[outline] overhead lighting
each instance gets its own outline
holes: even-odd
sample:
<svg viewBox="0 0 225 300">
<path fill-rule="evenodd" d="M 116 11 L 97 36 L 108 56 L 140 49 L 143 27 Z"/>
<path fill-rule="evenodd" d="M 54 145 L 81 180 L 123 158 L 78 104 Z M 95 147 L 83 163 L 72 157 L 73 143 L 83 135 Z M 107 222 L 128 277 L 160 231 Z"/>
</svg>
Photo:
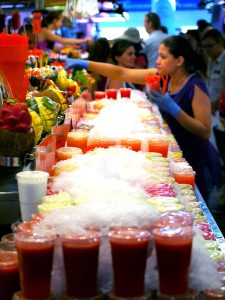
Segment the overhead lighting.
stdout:
<svg viewBox="0 0 225 300">
<path fill-rule="evenodd" d="M 25 4 L 15 4 L 17 5 L 9 4 L 3 4 L 1 5 L 0 6 L 1 8 L 6 9 L 20 8 L 24 8 L 25 6 Z"/>
<path fill-rule="evenodd" d="M 100 13 L 98 16 L 95 16 L 91 18 L 94 22 L 98 23 L 105 22 L 125 22 L 126 20 L 125 18 L 120 15 L 117 15 L 119 14 L 113 16 L 108 14 L 107 14 L 103 16 L 102 17 Z"/>
</svg>

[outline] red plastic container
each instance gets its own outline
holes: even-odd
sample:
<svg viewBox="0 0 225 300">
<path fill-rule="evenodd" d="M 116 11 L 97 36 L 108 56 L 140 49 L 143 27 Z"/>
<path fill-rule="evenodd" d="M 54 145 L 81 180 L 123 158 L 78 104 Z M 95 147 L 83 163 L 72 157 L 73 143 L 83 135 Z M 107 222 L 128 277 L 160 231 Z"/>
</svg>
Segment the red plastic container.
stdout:
<svg viewBox="0 0 225 300">
<path fill-rule="evenodd" d="M 3 80 L 11 93 L 12 93 L 12 97 L 21 101 L 24 101 L 24 96 L 22 90 L 24 79 L 25 68 L 26 62 L 28 58 L 28 37 L 24 35 L 2 33 L 0 36 L 0 74 L 3 78 Z"/>
</svg>

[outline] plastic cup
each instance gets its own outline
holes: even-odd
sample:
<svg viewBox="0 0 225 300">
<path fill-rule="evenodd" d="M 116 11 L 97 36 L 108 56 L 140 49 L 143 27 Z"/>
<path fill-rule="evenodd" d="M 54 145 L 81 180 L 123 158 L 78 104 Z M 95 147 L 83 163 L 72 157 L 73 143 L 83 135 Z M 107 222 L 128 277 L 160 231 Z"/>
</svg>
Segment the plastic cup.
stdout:
<svg viewBox="0 0 225 300">
<path fill-rule="evenodd" d="M 17 226 L 17 230 L 16 233 L 22 233 L 20 232 L 26 233 L 30 233 L 31 235 L 33 231 L 33 227 L 38 224 L 38 221 L 30 220 L 32 221 L 26 221 L 22 222 Z"/>
<path fill-rule="evenodd" d="M 112 99 L 116 100 L 117 99 L 117 95 L 118 91 L 117 89 L 106 89 L 106 94 L 108 99 Z"/>
<path fill-rule="evenodd" d="M 25 221 L 30 220 L 33 214 L 37 212 L 37 207 L 40 202 L 41 198 L 46 195 L 47 191 L 47 182 L 49 175 L 47 172 L 39 171 L 23 171 L 25 172 L 20 172 L 16 174 L 16 176 L 18 184 L 19 198 L 21 214 L 22 220 Z"/>
<path fill-rule="evenodd" d="M 114 284 L 114 289 L 113 294 L 117 297 L 125 298 L 142 297 L 144 294 L 144 281 L 146 262 L 147 257 L 148 253 L 148 245 L 150 237 L 150 232 L 142 228 L 136 227 L 112 227 L 109 233 L 109 238 L 111 246 L 113 266 Z"/>
<path fill-rule="evenodd" d="M 86 153 L 87 149 L 87 144 L 89 133 L 89 131 L 88 130 L 80 129 L 76 129 L 68 133 L 67 138 L 67 146 L 70 147 L 76 147 L 81 149 L 83 153 Z"/>
<path fill-rule="evenodd" d="M 2 236 L 1 240 L 2 242 L 15 243 L 15 233 L 10 233 L 5 235 L 3 236 Z"/>
<path fill-rule="evenodd" d="M 66 279 L 67 293 L 67 297 L 71 297 L 72 299 L 87 298 L 95 298 L 98 293 L 97 283 L 98 263 L 100 240 L 100 234 L 98 230 L 88 230 L 83 234 L 79 234 L 65 235 L 61 237 L 62 241 L 63 254 L 64 260 Z"/>
<path fill-rule="evenodd" d="M 15 243 L 9 242 L 5 242 L 1 241 L 0 244 L 0 253 L 3 252 L 9 252 L 13 251 L 16 252 L 16 243 L 14 242 Z"/>
<path fill-rule="evenodd" d="M 131 89 L 129 88 L 121 88 L 119 89 L 121 97 L 122 98 L 130 98 L 131 94 Z"/>
<path fill-rule="evenodd" d="M 189 269 L 191 258 L 192 246 L 193 232 L 191 226 L 182 226 L 178 223 L 172 223 L 171 225 L 167 225 L 164 227 L 154 227 L 153 232 L 153 236 L 155 241 L 157 260 L 158 269 L 159 273 L 159 284 L 160 294 L 168 296 L 178 297 L 183 295 L 185 296 L 188 292 L 188 281 Z"/>
<path fill-rule="evenodd" d="M 193 216 L 191 213 L 184 211 L 180 211 L 171 211 L 162 213 L 159 217 L 155 222 L 154 224 L 154 228 L 163 228 L 169 226 L 183 226 L 191 228 L 189 229 L 191 230 L 193 226 Z"/>
<path fill-rule="evenodd" d="M 214 290 L 205 290 L 204 292 L 205 300 L 224 300 L 225 298 L 225 291 L 224 291 L 221 289 L 216 289 Z"/>
<path fill-rule="evenodd" d="M 106 92 L 100 91 L 95 91 L 94 94 L 94 99 L 97 100 L 106 98 Z"/>
<path fill-rule="evenodd" d="M 176 182 L 180 184 L 189 184 L 193 187 L 191 188 L 194 189 L 195 180 L 195 176 L 196 172 L 192 170 L 178 170 L 173 172 L 173 176 Z"/>
<path fill-rule="evenodd" d="M 58 161 L 60 160 L 64 160 L 72 158 L 74 156 L 72 155 L 81 154 L 83 153 L 81 149 L 76 147 L 62 147 L 56 150 L 57 159 Z"/>
<path fill-rule="evenodd" d="M 19 276 L 18 263 L 17 254 L 18 253 L 10 251 L 12 252 L 7 251 L 9 252 L 0 252 L 0 299 L 3 300 L 11 300 L 13 295 L 19 288 Z"/>
<path fill-rule="evenodd" d="M 44 237 L 36 236 L 26 233 L 17 233 L 15 237 L 16 241 L 16 245 L 18 254 L 19 264 L 21 291 L 22 297 L 29 299 L 42 299 L 49 298 L 51 295 L 50 291 L 51 275 L 53 259 L 53 254 L 55 242 L 55 237 Z"/>
<path fill-rule="evenodd" d="M 149 139 L 148 142 L 149 147 L 148 151 L 151 152 L 156 152 L 161 153 L 163 157 L 167 157 L 168 156 L 169 142 L 166 138 L 163 139 L 161 138 L 157 139 Z"/>
</svg>

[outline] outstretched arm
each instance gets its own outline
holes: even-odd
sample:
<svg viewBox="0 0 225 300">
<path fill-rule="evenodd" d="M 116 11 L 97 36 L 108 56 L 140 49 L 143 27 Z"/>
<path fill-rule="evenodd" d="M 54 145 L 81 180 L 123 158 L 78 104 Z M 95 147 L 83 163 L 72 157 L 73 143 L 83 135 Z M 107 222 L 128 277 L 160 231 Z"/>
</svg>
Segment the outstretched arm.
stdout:
<svg viewBox="0 0 225 300">
<path fill-rule="evenodd" d="M 154 68 L 150 69 L 131 69 L 113 65 L 113 64 L 95 62 L 91 61 L 89 61 L 88 68 L 88 70 L 97 73 L 106 77 L 108 77 L 121 81 L 125 81 L 140 84 L 145 84 L 145 78 L 148 74 L 153 75 L 157 73 L 157 69 Z"/>
<path fill-rule="evenodd" d="M 84 38 L 80 39 L 66 38 L 60 36 L 54 33 L 47 29 L 44 33 L 45 39 L 54 42 L 58 42 L 64 44 L 75 44 L 88 43 L 94 41 L 90 38 Z"/>
</svg>

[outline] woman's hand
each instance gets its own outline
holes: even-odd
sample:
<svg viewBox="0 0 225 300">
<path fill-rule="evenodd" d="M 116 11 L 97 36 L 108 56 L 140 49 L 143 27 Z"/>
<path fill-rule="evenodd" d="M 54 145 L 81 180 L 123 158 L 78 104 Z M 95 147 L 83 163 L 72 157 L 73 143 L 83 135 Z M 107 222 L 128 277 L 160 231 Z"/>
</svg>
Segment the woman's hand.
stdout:
<svg viewBox="0 0 225 300">
<path fill-rule="evenodd" d="M 175 118 L 179 115 L 181 109 L 179 105 L 168 95 L 163 95 L 153 89 L 150 89 L 150 93 L 149 94 L 150 100 L 158 106 L 160 110 L 167 112 Z"/>
</svg>

